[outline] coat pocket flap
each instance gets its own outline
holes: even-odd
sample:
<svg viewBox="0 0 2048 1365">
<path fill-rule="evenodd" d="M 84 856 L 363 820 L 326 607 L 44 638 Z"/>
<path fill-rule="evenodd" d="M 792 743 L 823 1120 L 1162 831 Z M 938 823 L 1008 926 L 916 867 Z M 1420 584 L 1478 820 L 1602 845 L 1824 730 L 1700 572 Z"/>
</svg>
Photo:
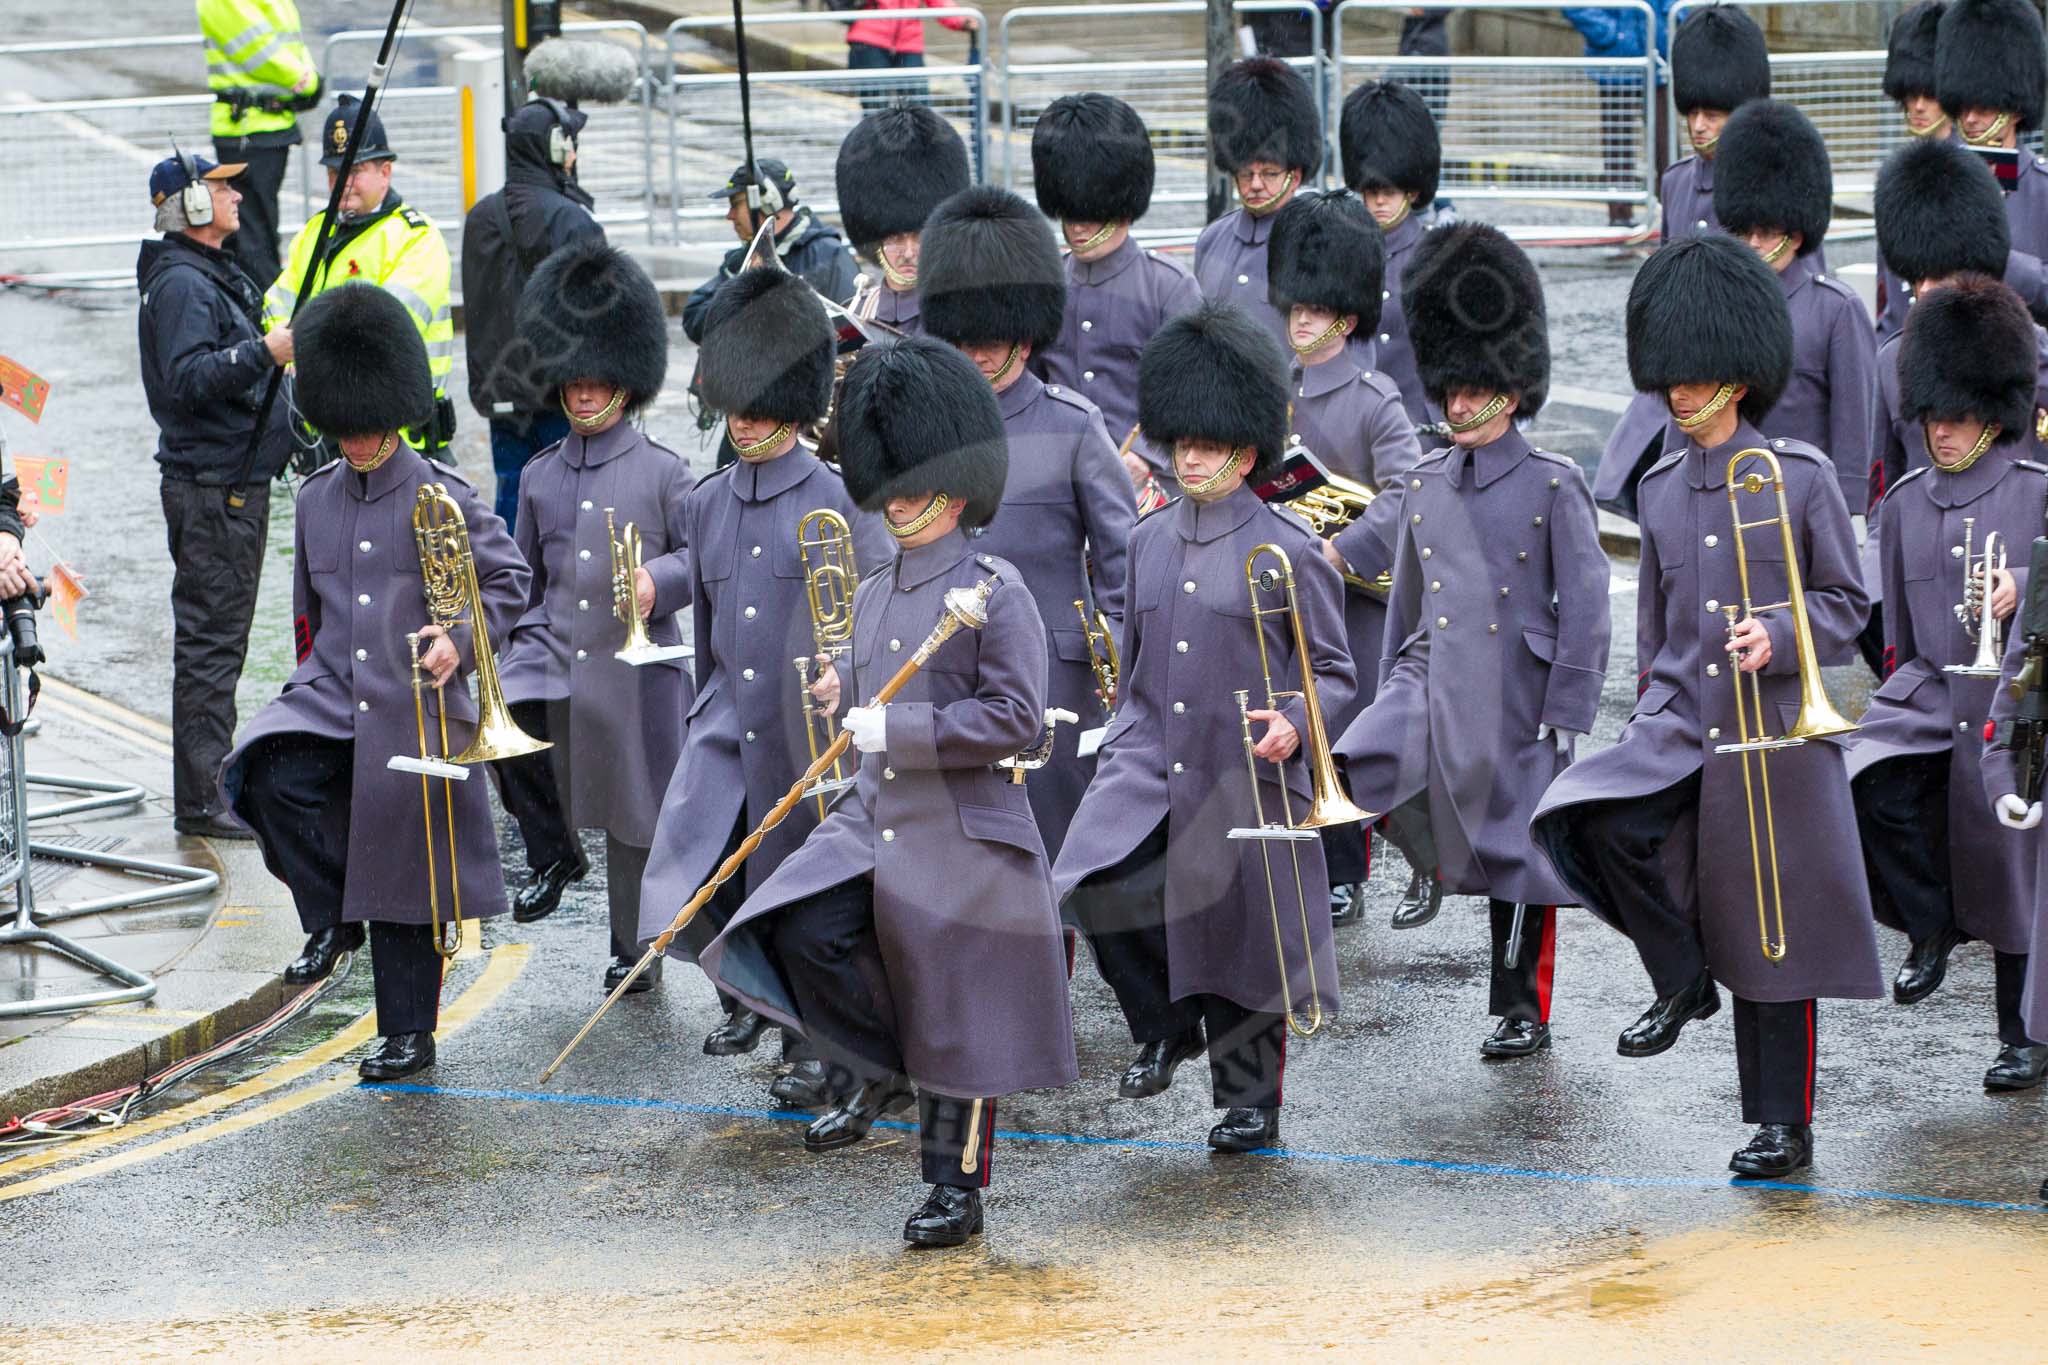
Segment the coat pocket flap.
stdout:
<svg viewBox="0 0 2048 1365">
<path fill-rule="evenodd" d="M 1633 713 L 1636 716 L 1652 715 L 1662 711 L 1677 694 L 1677 689 L 1662 684 L 1652 686 L 1645 691 L 1638 700 Z"/>
<path fill-rule="evenodd" d="M 1035 821 L 1029 813 L 1000 808 L 962 803 L 958 807 L 961 828 L 968 837 L 980 841 L 1004 843 L 1028 854 L 1042 855 L 1043 845 Z"/>
<path fill-rule="evenodd" d="M 1079 629 L 1054 628 L 1050 631 L 1055 656 L 1062 661 L 1088 663 L 1091 659 L 1085 632 Z"/>
<path fill-rule="evenodd" d="M 1542 632 L 1532 628 L 1524 628 L 1523 637 L 1530 651 L 1540 660 L 1546 663 L 1554 662 L 1557 642 L 1555 635 Z"/>
<path fill-rule="evenodd" d="M 720 692 L 723 685 L 722 679 L 714 682 L 697 695 L 685 718 L 686 723 L 694 719 L 702 712 L 709 701 Z"/>
</svg>

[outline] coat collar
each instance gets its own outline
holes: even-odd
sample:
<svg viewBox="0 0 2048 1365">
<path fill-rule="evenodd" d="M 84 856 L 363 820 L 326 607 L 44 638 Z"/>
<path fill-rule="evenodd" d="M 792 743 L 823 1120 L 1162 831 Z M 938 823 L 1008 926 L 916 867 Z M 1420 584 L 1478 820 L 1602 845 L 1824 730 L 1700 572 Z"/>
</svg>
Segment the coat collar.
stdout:
<svg viewBox="0 0 2048 1365">
<path fill-rule="evenodd" d="M 886 323 L 900 330 L 915 322 L 919 316 L 921 307 L 920 294 L 916 288 L 901 293 L 883 285 L 877 298 L 876 320 Z"/>
<path fill-rule="evenodd" d="M 1106 255 L 1091 262 L 1071 261 L 1075 283 L 1082 286 L 1100 285 L 1129 269 L 1138 260 L 1140 249 L 1127 234 L 1123 243 Z"/>
<path fill-rule="evenodd" d="M 1249 245 L 1262 245 L 1269 238 L 1273 214 L 1257 217 L 1241 206 L 1234 213 L 1231 222 L 1231 231 L 1240 242 Z"/>
<path fill-rule="evenodd" d="M 800 485 L 821 464 L 816 456 L 799 444 L 775 459 L 755 464 L 739 461 L 734 465 L 732 477 L 733 492 L 743 501 L 754 503 L 766 502 Z"/>
<path fill-rule="evenodd" d="M 1777 276 L 1782 292 L 1788 300 L 1820 274 L 1817 254 L 1811 253 L 1797 257 Z"/>
<path fill-rule="evenodd" d="M 440 471 L 423 457 L 401 437 L 397 448 L 389 459 L 366 475 L 360 474 L 343 463 L 337 471 L 348 494 L 361 502 L 375 502 L 398 490 L 438 480 Z"/>
<path fill-rule="evenodd" d="M 2019 448 L 2019 442 L 1994 447 L 1968 469 L 1958 473 L 1948 473 L 1930 461 L 1928 478 L 1930 499 L 1941 508 L 1960 508 L 1976 502 L 1994 489 L 2012 468 Z"/>
<path fill-rule="evenodd" d="M 1469 452 L 1460 451 L 1450 463 L 1448 474 L 1453 488 L 1461 486 L 1465 466 L 1469 463 L 1475 472 L 1474 485 L 1482 489 L 1509 473 L 1530 453 L 1531 448 L 1522 431 L 1511 422 L 1506 433 L 1496 440 Z"/>
<path fill-rule="evenodd" d="M 1046 387 L 1039 378 L 1028 369 L 1021 369 L 1015 381 L 1007 388 L 996 394 L 1000 413 L 1005 422 L 1013 420 L 1035 401 Z"/>
<path fill-rule="evenodd" d="M 1725 488 L 1728 461 L 1739 451 L 1750 448 L 1760 448 L 1776 452 L 1773 444 L 1759 433 L 1747 420 L 1742 420 L 1729 440 L 1721 445 L 1705 450 L 1695 447 L 1688 447 L 1683 458 L 1685 474 L 1688 482 L 1696 491 Z"/>
<path fill-rule="evenodd" d="M 1411 208 L 1410 212 L 1398 224 L 1384 233 L 1384 245 L 1386 253 L 1389 257 L 1409 249 L 1418 241 L 1424 230 L 1419 214 L 1420 208 Z"/>
<path fill-rule="evenodd" d="M 563 443 L 562 451 L 565 462 L 572 468 L 591 468 L 604 464 L 633 448 L 643 437 L 629 420 L 621 420 L 611 428 L 593 437 L 585 437 L 572 430 Z"/>
<path fill-rule="evenodd" d="M 969 544 L 964 534 L 958 528 L 933 542 L 907 551 L 899 549 L 894 571 L 897 586 L 905 590 L 920 586 L 951 570 L 967 558 L 970 553 Z"/>
<path fill-rule="evenodd" d="M 1347 345 L 1329 360 L 1313 366 L 1304 366 L 1298 360 L 1293 363 L 1291 379 L 1298 398 L 1318 398 L 1355 382 L 1361 372 L 1354 360 Z"/>
<path fill-rule="evenodd" d="M 1207 543 L 1223 538 L 1247 524 L 1265 505 L 1246 482 L 1222 500 L 1205 504 L 1184 496 L 1180 501 L 1180 515 L 1176 528 L 1182 539 L 1198 543 Z"/>
</svg>

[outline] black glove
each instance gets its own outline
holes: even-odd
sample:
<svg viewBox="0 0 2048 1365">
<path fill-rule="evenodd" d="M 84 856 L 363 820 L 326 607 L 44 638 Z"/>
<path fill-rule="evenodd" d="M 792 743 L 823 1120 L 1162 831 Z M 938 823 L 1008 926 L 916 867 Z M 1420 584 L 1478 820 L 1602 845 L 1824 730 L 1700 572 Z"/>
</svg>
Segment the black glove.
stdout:
<svg viewBox="0 0 2048 1365">
<path fill-rule="evenodd" d="M 456 430 L 457 414 L 453 401 L 445 394 L 436 397 L 434 412 L 427 426 L 427 435 L 430 454 L 446 449 L 451 443 Z"/>
<path fill-rule="evenodd" d="M 303 112 L 318 107 L 325 88 L 325 81 L 316 73 L 315 84 L 307 93 L 295 96 L 288 101 L 290 110 L 294 112 Z"/>
<path fill-rule="evenodd" d="M 257 98 L 255 93 L 251 88 L 238 86 L 215 93 L 216 102 L 228 104 L 236 121 L 244 118 L 256 106 Z"/>
</svg>

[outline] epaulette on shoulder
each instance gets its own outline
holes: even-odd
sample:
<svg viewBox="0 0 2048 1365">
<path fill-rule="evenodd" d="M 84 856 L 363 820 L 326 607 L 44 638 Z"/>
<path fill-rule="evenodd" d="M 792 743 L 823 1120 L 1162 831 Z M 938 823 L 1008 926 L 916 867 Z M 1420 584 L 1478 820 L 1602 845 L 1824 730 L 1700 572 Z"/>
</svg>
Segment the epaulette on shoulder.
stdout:
<svg viewBox="0 0 2048 1365">
<path fill-rule="evenodd" d="M 1857 292 L 1853 287 L 1835 276 L 1822 273 L 1815 276 L 1814 283 L 1840 296 L 1847 298 L 1858 298 Z"/>
<path fill-rule="evenodd" d="M 2037 473 L 2048 474 L 2048 466 L 2038 461 L 2017 457 L 2011 462 L 2016 466 Z"/>
<path fill-rule="evenodd" d="M 1788 457 L 1832 468 L 1832 461 L 1818 449 L 1804 442 L 1785 438 L 1771 438 L 1766 445 L 1769 451 L 1783 462 Z"/>
<path fill-rule="evenodd" d="M 711 486 L 719 479 L 730 476 L 733 470 L 739 466 L 736 462 L 715 469 L 697 481 L 696 488 L 701 489 Z"/>
<path fill-rule="evenodd" d="M 400 206 L 397 212 L 399 217 L 413 230 L 424 230 L 433 226 L 429 218 L 410 204 Z"/>
<path fill-rule="evenodd" d="M 422 457 L 439 481 L 456 484 L 465 489 L 474 492 L 474 486 L 460 470 L 457 466 L 436 455 L 423 455 Z"/>
<path fill-rule="evenodd" d="M 1683 448 L 1679 450 L 1666 452 L 1641 476 L 1638 483 L 1677 468 L 1682 461 L 1686 452 Z"/>
<path fill-rule="evenodd" d="M 874 580 L 890 570 L 895 562 L 893 556 L 881 564 L 873 567 L 860 577 L 859 582 L 864 583 Z"/>
<path fill-rule="evenodd" d="M 1141 514 L 1137 519 L 1137 523 L 1142 523 L 1175 506 L 1182 501 L 1181 497 L 1177 496 L 1168 499 L 1165 503 Z"/>
<path fill-rule="evenodd" d="M 1044 391 L 1047 396 L 1079 411 L 1084 417 L 1087 413 L 1097 410 L 1094 403 L 1077 392 L 1063 385 L 1049 384 L 1044 386 Z"/>
<path fill-rule="evenodd" d="M 1577 468 L 1577 462 L 1568 456 L 1536 447 L 1531 447 L 1530 454 L 1549 463 Z"/>
<path fill-rule="evenodd" d="M 1423 455 L 1411 469 L 1410 473 L 1423 472 L 1440 473 L 1450 464 L 1450 457 L 1459 451 L 1459 447 L 1452 445 L 1433 450 Z"/>
<path fill-rule="evenodd" d="M 1284 503 L 1270 502 L 1265 505 L 1268 511 L 1293 528 L 1308 536 L 1313 537 L 1315 533 L 1307 519 Z"/>
<path fill-rule="evenodd" d="M 1929 472 L 1931 465 L 1923 465 L 1910 470 L 1891 483 L 1879 500 L 1880 507 L 1899 495 L 1899 491 Z"/>
</svg>

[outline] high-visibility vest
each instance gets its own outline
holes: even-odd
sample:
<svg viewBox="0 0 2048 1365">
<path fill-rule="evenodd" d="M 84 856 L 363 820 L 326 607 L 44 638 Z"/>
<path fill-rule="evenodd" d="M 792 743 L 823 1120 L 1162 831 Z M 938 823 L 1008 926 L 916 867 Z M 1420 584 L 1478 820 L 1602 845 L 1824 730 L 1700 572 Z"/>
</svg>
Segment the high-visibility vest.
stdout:
<svg viewBox="0 0 2048 1365">
<path fill-rule="evenodd" d="M 358 281 L 378 285 L 394 295 L 411 313 L 425 343 L 436 394 L 443 395 L 453 362 L 452 275 L 450 254 L 442 234 L 431 218 L 403 203 L 348 240 L 337 252 L 330 243 L 328 259 L 310 286 L 309 299 L 328 288 Z M 266 329 L 288 321 L 292 311 L 298 287 L 312 255 L 325 210 L 315 213 L 293 240 L 286 263 L 265 298 Z"/>
<path fill-rule="evenodd" d="M 196 0 L 198 19 L 204 35 L 209 88 L 217 95 L 236 89 L 247 89 L 255 96 L 282 99 L 306 95 L 317 87 L 319 79 L 313 58 L 301 39 L 299 15 L 294 0 Z M 274 112 L 252 107 L 238 114 L 232 105 L 217 99 L 211 111 L 211 134 L 216 138 L 240 137 L 295 128 L 297 115 L 289 109 Z"/>
</svg>

